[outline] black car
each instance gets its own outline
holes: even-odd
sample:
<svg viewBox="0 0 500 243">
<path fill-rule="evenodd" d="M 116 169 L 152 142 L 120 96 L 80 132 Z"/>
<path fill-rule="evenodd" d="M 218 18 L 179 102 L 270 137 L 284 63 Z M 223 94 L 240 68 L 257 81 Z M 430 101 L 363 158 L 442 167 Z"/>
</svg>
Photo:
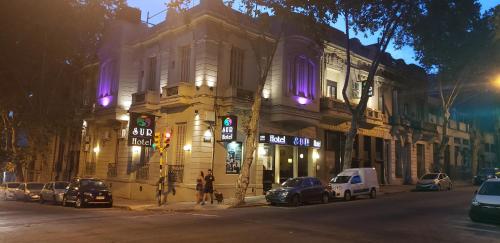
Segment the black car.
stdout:
<svg viewBox="0 0 500 243">
<path fill-rule="evenodd" d="M 479 171 L 478 175 L 474 176 L 473 180 L 473 184 L 476 185 L 480 185 L 485 181 L 489 179 L 497 178 L 497 177 L 500 173 L 500 169 L 496 168 L 484 168 Z"/>
<path fill-rule="evenodd" d="M 70 203 L 74 204 L 74 206 L 78 208 L 83 207 L 90 205 L 104 205 L 108 207 L 112 207 L 113 203 L 112 193 L 104 181 L 94 178 L 78 178 L 73 180 L 67 188 L 64 194 L 62 204 L 63 206 L 67 206 Z"/>
<path fill-rule="evenodd" d="M 291 178 L 287 180 L 278 188 L 272 189 L 267 192 L 266 196 L 266 200 L 273 205 L 280 204 L 289 204 L 294 206 L 298 206 L 302 203 L 313 202 L 318 202 L 327 203 L 329 200 L 329 194 L 326 189 L 318 178 L 310 177 L 300 177 L 296 178 Z"/>
</svg>

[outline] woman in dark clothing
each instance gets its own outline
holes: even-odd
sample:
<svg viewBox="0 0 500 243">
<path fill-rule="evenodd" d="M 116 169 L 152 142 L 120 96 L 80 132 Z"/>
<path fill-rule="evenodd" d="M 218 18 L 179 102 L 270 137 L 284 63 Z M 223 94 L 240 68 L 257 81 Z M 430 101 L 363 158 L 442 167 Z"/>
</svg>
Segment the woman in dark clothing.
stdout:
<svg viewBox="0 0 500 243">
<path fill-rule="evenodd" d="M 200 174 L 196 181 L 196 203 L 198 204 L 203 201 L 203 195 L 204 191 L 203 187 L 204 183 L 204 175 L 203 171 L 200 171 Z M 204 202 L 203 203 L 204 205 Z"/>
</svg>

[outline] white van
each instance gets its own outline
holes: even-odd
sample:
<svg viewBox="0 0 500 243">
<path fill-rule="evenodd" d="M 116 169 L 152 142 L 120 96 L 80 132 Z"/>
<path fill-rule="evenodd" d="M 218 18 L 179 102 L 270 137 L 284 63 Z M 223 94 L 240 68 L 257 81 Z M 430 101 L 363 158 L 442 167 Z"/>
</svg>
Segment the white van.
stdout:
<svg viewBox="0 0 500 243">
<path fill-rule="evenodd" d="M 368 195 L 372 198 L 375 198 L 377 193 L 379 189 L 379 186 L 377 178 L 377 174 L 375 168 L 353 168 L 344 170 L 330 181 L 331 193 L 332 198 L 342 198 L 347 201 L 351 200 L 353 197 L 361 195 Z"/>
</svg>

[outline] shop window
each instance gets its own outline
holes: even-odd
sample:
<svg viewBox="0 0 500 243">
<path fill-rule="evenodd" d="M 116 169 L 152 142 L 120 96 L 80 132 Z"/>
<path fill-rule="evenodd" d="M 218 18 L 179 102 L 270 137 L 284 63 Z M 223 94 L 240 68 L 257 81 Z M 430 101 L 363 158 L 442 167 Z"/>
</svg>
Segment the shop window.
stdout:
<svg viewBox="0 0 500 243">
<path fill-rule="evenodd" d="M 337 99 L 337 82 L 335 82 L 331 80 L 327 80 L 327 92 L 326 96 L 330 98 Z"/>
<path fill-rule="evenodd" d="M 298 56 L 293 59 L 293 63 L 291 63 L 290 68 L 289 93 L 296 96 L 307 98 L 314 99 L 314 93 L 315 71 L 315 66 L 311 60 L 304 56 Z"/>
<path fill-rule="evenodd" d="M 304 176 L 308 176 L 308 148 L 298 147 L 298 173 L 297 173 L 299 177 Z"/>
<path fill-rule="evenodd" d="M 241 87 L 243 83 L 243 79 L 244 57 L 244 51 L 241 49 L 236 47 L 232 47 L 231 51 L 230 72 L 230 84 L 237 87 Z"/>
<path fill-rule="evenodd" d="M 241 169 L 242 155 L 242 143 L 240 142 L 231 142 L 226 144 L 226 149 L 227 153 L 226 158 L 226 174 L 239 174 Z"/>
<path fill-rule="evenodd" d="M 279 150 L 280 156 L 279 154 L 279 159 L 280 167 L 279 165 L 280 175 L 280 184 L 288 179 L 293 177 L 293 166 L 294 154 L 293 147 L 291 146 L 279 146 Z"/>
<path fill-rule="evenodd" d="M 180 81 L 183 82 L 189 82 L 190 66 L 191 49 L 189 45 L 185 46 L 180 48 Z"/>
<path fill-rule="evenodd" d="M 185 158 L 185 152 L 183 148 L 184 148 L 185 143 L 186 131 L 187 126 L 184 122 L 183 124 L 178 124 L 176 125 L 177 129 L 176 128 L 177 131 L 174 136 L 176 136 L 176 158 L 175 160 L 178 165 L 184 164 Z"/>
</svg>

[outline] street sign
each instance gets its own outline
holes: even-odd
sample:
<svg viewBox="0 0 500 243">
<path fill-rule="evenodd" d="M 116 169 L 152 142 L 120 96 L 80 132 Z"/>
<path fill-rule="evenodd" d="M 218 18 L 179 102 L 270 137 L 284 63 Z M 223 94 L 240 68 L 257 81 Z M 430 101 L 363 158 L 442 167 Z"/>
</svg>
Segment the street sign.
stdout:
<svg viewBox="0 0 500 243">
<path fill-rule="evenodd" d="M 237 138 L 237 117 L 235 116 L 224 116 L 223 118 L 222 116 L 222 121 L 221 140 L 224 141 L 235 141 Z"/>
<path fill-rule="evenodd" d="M 154 143 L 155 125 L 155 116 L 150 114 L 130 113 L 129 131 L 128 142 L 128 146 L 135 146 L 152 147 Z"/>
</svg>

